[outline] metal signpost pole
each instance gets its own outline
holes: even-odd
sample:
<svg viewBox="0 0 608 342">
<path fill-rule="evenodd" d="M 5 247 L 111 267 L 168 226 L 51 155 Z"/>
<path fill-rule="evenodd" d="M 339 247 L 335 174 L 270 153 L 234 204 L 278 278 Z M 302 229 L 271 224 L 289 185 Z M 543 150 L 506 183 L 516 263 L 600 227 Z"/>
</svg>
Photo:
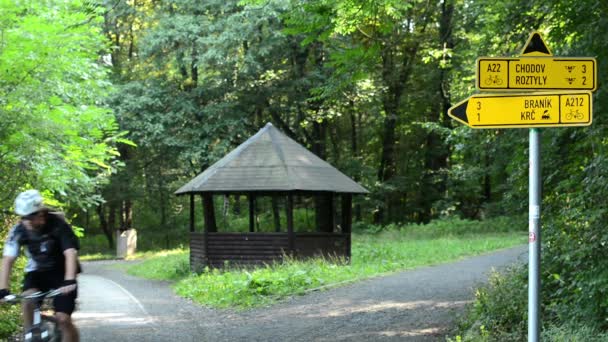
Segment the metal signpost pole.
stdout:
<svg viewBox="0 0 608 342">
<path fill-rule="evenodd" d="M 540 265 L 541 257 L 540 214 L 541 192 L 541 175 L 540 144 L 540 133 L 538 129 L 532 128 L 529 134 L 529 235 L 529 277 L 528 300 L 528 342 L 538 342 L 540 331 L 540 307 L 539 303 L 540 285 Z"/>
</svg>

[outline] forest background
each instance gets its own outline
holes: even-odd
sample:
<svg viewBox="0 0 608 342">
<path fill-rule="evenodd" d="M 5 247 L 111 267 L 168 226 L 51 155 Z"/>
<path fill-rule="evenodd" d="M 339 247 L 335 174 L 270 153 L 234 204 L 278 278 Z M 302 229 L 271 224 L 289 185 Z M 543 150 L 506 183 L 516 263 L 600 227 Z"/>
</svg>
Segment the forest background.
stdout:
<svg viewBox="0 0 608 342">
<path fill-rule="evenodd" d="M 0 201 L 3 236 L 10 227 L 12 202 L 18 191 L 31 187 L 41 189 L 51 204 L 64 210 L 71 221 L 90 235 L 102 234 L 110 247 L 116 229 L 137 228 L 141 240 L 169 247 L 185 243 L 187 228 L 186 199 L 173 197 L 174 190 L 214 163 L 269 122 L 371 191 L 368 196 L 355 198 L 355 221 L 381 226 L 391 223 L 422 223 L 447 216 L 474 219 L 527 214 L 528 178 L 527 129 L 472 130 L 448 118 L 446 109 L 475 92 L 475 58 L 482 56 L 517 56 L 531 31 L 540 30 L 554 55 L 594 57 L 598 60 L 598 90 L 594 94 L 594 124 L 585 128 L 542 129 L 543 201 L 543 315 L 556 322 L 571 322 L 602 330 L 608 329 L 608 269 L 603 266 L 607 259 L 607 123 L 602 114 L 606 104 L 608 2 L 596 0 L 563 1 L 365 0 L 245 0 L 241 1 L 133 0 L 0 0 Z M 237 209 L 241 200 L 229 197 L 225 202 Z"/>
</svg>

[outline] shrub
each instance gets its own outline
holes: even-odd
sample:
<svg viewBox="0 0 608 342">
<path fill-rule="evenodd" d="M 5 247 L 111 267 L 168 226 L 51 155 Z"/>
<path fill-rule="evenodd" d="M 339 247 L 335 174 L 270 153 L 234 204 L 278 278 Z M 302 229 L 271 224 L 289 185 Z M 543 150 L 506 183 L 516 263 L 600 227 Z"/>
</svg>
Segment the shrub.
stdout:
<svg viewBox="0 0 608 342">
<path fill-rule="evenodd" d="M 17 305 L 0 305 L 0 341 L 9 340 L 7 339 L 21 329 L 21 307 Z M 20 257 L 15 263 L 11 277 L 11 292 L 15 293 L 19 293 L 21 289 L 21 282 L 23 275 L 23 269 L 25 265 L 25 257 Z M 1 243 L 0 244 L 0 248 L 3 247 Z"/>
<path fill-rule="evenodd" d="M 599 332 L 598 330 L 591 327 L 572 324 L 568 324 L 561 327 L 551 326 L 544 330 L 541 337 L 542 341 L 567 342 L 597 342 L 608 341 L 608 334 Z"/>
<path fill-rule="evenodd" d="M 490 277 L 487 285 L 477 289 L 475 302 L 469 308 L 466 319 L 461 324 L 460 329 L 463 333 L 463 341 L 522 341 L 526 339 L 527 319 L 527 278 L 521 276 L 528 273 L 522 272 L 524 267 L 516 266 L 503 274 L 493 273 Z"/>
</svg>

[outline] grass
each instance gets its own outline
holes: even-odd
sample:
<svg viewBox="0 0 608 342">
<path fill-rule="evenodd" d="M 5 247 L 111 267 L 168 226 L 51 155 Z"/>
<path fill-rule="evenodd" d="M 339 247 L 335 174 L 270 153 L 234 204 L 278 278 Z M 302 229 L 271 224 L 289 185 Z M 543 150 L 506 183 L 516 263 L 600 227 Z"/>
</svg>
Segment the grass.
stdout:
<svg viewBox="0 0 608 342">
<path fill-rule="evenodd" d="M 352 254 L 352 264 L 346 264 L 341 260 L 331 260 L 315 259 L 306 261 L 290 260 L 250 270 L 234 268 L 207 270 L 199 275 L 189 273 L 187 250 L 175 250 L 172 254 L 153 256 L 141 263 L 129 266 L 128 272 L 133 275 L 147 278 L 169 280 L 175 281 L 175 291 L 180 295 L 207 306 L 222 308 L 230 307 L 247 308 L 270 304 L 287 297 L 302 294 L 314 289 L 350 282 L 398 271 L 453 261 L 469 256 L 477 255 L 526 243 L 528 235 L 512 220 L 502 218 L 484 222 L 457 220 L 449 220 L 435 221 L 428 225 L 388 226 L 378 233 L 361 233 L 353 234 Z M 379 227 L 368 227 L 368 231 L 377 231 Z"/>
<path fill-rule="evenodd" d="M 178 280 L 183 278 L 190 273 L 189 268 L 189 251 L 181 248 L 165 251 L 157 252 L 135 253 L 137 254 L 129 259 L 145 259 L 144 262 L 133 265 L 127 265 L 126 268 L 129 274 L 149 279 L 162 280 Z"/>
</svg>

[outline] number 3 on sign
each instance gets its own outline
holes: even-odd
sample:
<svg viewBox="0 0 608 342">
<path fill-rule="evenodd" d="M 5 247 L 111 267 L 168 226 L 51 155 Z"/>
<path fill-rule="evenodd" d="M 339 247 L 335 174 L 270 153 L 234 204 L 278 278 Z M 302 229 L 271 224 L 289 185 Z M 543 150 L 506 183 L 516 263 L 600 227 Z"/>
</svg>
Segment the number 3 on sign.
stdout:
<svg viewBox="0 0 608 342">
<path fill-rule="evenodd" d="M 477 110 L 481 110 L 481 102 L 479 101 L 477 101 Z M 480 120 L 480 113 L 477 113 L 478 119 L 479 122 Z"/>
</svg>

